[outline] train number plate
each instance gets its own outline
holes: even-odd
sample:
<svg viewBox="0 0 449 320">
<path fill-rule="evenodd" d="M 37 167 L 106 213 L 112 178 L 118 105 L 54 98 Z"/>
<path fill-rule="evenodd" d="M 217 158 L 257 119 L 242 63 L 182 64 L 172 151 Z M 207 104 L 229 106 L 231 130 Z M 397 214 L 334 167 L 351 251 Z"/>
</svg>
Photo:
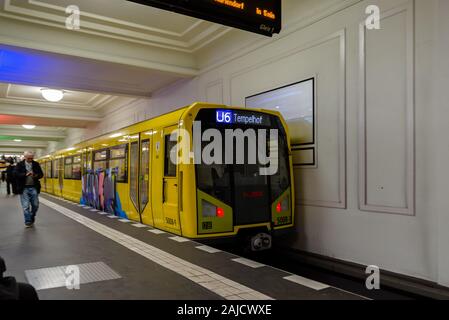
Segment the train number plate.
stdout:
<svg viewBox="0 0 449 320">
<path fill-rule="evenodd" d="M 202 229 L 205 230 L 211 230 L 213 229 L 213 225 L 211 221 L 207 221 L 209 222 L 203 222 L 202 225 Z"/>
<path fill-rule="evenodd" d="M 167 224 L 172 225 L 176 225 L 176 220 L 174 219 L 168 218 L 166 217 L 165 219 Z"/>
</svg>

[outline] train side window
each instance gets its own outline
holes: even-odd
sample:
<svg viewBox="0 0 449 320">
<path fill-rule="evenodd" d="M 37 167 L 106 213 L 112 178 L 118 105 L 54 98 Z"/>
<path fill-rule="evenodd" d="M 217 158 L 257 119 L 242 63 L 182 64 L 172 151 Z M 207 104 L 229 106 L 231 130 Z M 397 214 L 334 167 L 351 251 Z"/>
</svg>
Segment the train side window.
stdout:
<svg viewBox="0 0 449 320">
<path fill-rule="evenodd" d="M 73 157 L 66 157 L 64 160 L 64 179 L 72 179 L 72 171 Z"/>
<path fill-rule="evenodd" d="M 59 178 L 58 161 L 59 160 L 53 160 L 53 164 L 52 168 L 53 172 L 52 177 L 55 178 Z"/>
<path fill-rule="evenodd" d="M 75 156 L 73 157 L 72 172 L 72 179 L 77 180 L 81 180 L 81 156 Z"/>
<path fill-rule="evenodd" d="M 171 154 L 177 152 L 177 149 L 174 147 L 178 144 L 177 143 L 176 141 L 171 141 L 170 139 L 170 135 L 166 135 L 165 138 L 165 152 L 164 150 L 165 155 L 164 176 L 167 177 L 176 177 L 176 173 L 177 169 L 176 164 L 171 161 Z"/>
<path fill-rule="evenodd" d="M 94 170 L 103 169 L 101 170 L 106 170 L 108 166 L 108 155 L 107 150 L 103 150 L 101 151 L 95 152 L 94 159 Z"/>
<path fill-rule="evenodd" d="M 139 153 L 139 144 L 136 140 L 136 142 L 132 142 L 130 146 L 130 185 L 129 183 L 130 191 L 130 197 L 135 207 L 138 209 L 138 201 L 137 186 L 138 181 Z"/>
<path fill-rule="evenodd" d="M 127 145 L 123 145 L 121 146 L 112 148 L 110 151 L 110 156 L 109 167 L 113 169 L 116 168 L 118 169 L 117 176 L 117 182 L 119 182 L 123 183 L 127 182 L 127 157 L 128 147 Z"/>
<path fill-rule="evenodd" d="M 150 171 L 149 173 L 150 167 L 150 140 L 143 140 L 141 143 L 141 154 L 140 177 L 139 181 L 140 199 L 141 210 L 143 210 L 149 201 L 149 186 L 150 178 L 149 180 Z"/>
<path fill-rule="evenodd" d="M 120 145 L 122 146 L 115 147 L 110 150 L 110 157 L 113 159 L 122 158 L 126 156 L 127 150 L 127 146 L 125 145 Z"/>
</svg>

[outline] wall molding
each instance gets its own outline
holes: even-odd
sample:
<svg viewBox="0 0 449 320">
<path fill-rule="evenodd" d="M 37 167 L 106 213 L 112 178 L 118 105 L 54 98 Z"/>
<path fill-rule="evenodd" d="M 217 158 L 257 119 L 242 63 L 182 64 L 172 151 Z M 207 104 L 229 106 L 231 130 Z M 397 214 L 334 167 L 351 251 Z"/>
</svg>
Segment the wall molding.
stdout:
<svg viewBox="0 0 449 320">
<path fill-rule="evenodd" d="M 221 100 L 221 101 L 214 102 L 218 104 L 223 104 L 224 98 L 224 94 L 223 79 L 220 78 L 220 79 L 207 83 L 207 84 L 205 87 L 205 94 L 204 96 L 208 102 L 210 102 L 208 98 L 208 90 L 216 86 L 220 86 Z"/>
<path fill-rule="evenodd" d="M 405 4 L 385 12 L 381 14 L 381 20 L 406 12 L 407 16 L 406 53 L 407 51 L 406 62 L 406 130 L 407 144 L 406 159 L 406 201 L 407 205 L 406 208 L 374 205 L 370 205 L 367 200 L 367 121 L 366 110 L 367 106 L 366 77 L 366 33 L 365 22 L 361 22 L 359 26 L 359 82 L 360 86 L 359 99 L 359 143 L 359 182 L 358 186 L 359 206 L 359 211 L 377 212 L 404 215 L 415 216 L 415 100 L 414 96 L 415 82 L 415 73 L 414 66 L 415 62 L 414 43 L 414 32 L 415 28 L 414 13 L 414 0 L 410 0 Z"/>
<path fill-rule="evenodd" d="M 53 107 L 44 107 L 42 106 L 38 108 L 34 106 L 21 105 L 15 104 L 6 104 L 0 103 L 1 113 L 5 115 L 23 116 L 24 114 L 28 117 L 46 118 L 53 119 L 78 120 L 89 122 L 97 122 L 103 120 L 103 118 L 98 112 L 90 110 L 65 109 L 61 108 Z"/>
<path fill-rule="evenodd" d="M 296 204 L 304 206 L 334 208 L 343 209 L 347 209 L 347 179 L 346 132 L 346 40 L 346 29 L 342 29 L 322 38 L 277 55 L 234 73 L 230 75 L 229 82 L 230 97 L 231 101 L 233 96 L 232 89 L 232 85 L 235 78 L 239 76 L 265 66 L 272 64 L 301 52 L 309 50 L 326 43 L 335 40 L 339 40 L 340 48 L 339 54 L 340 62 L 340 82 L 339 89 L 340 97 L 338 109 L 339 119 L 338 132 L 338 147 L 339 151 L 338 160 L 339 189 L 338 191 L 339 197 L 338 201 L 315 200 L 301 199 L 296 199 Z M 317 118 L 319 113 L 319 101 L 317 92 L 318 88 L 318 83 L 316 83 L 315 98 Z M 318 168 L 296 168 L 295 171 L 313 170 L 317 170 Z M 316 141 L 317 154 L 320 142 Z M 262 88 L 262 91 L 272 89 L 270 88 Z M 319 125 L 317 120 L 316 130 L 318 130 Z M 318 81 L 320 75 L 315 75 Z"/>
<path fill-rule="evenodd" d="M 308 27 L 326 18 L 338 13 L 365 0 L 344 0 L 339 3 L 330 6 L 328 5 L 324 5 L 320 7 L 313 13 L 301 19 L 284 26 L 281 33 L 269 39 L 256 40 L 245 45 L 239 48 L 232 53 L 227 54 L 225 58 L 219 57 L 220 58 L 218 62 L 213 62 L 201 68 L 199 73 L 203 74 L 220 67 L 230 62 L 254 52 L 263 47 L 267 46 L 285 38 L 292 34 Z"/>
<path fill-rule="evenodd" d="M 201 20 L 194 22 L 181 32 L 170 31 L 122 20 L 87 12 L 81 10 L 81 29 L 76 31 L 82 33 L 101 36 L 123 41 L 129 42 L 187 53 L 193 53 L 203 47 L 204 43 L 208 43 L 222 36 L 227 32 L 231 30 L 231 28 L 215 24 Z M 65 22 L 66 18 L 65 7 L 46 3 L 36 0 L 31 0 L 19 2 L 24 6 L 20 6 L 12 0 L 5 0 L 4 7 L 4 12 L 0 14 L 2 16 L 18 20 L 30 22 L 42 25 L 65 29 Z"/>
<path fill-rule="evenodd" d="M 138 108 L 143 101 L 145 100 L 149 103 L 151 103 L 149 99 L 140 98 L 136 98 L 131 100 L 123 105 L 119 105 L 119 106 L 111 108 L 112 109 L 106 110 L 108 114 L 103 114 L 103 120 L 106 120 L 117 115 L 119 113 L 125 113 L 130 110 Z M 150 106 L 151 108 L 151 104 L 149 104 Z"/>
<path fill-rule="evenodd" d="M 203 20 L 199 20 L 195 22 L 187 28 L 182 32 L 174 32 L 156 28 L 151 27 L 122 20 L 108 17 L 100 15 L 90 13 L 83 11 L 81 15 L 98 20 L 104 22 L 117 24 L 142 30 L 143 31 L 148 31 L 176 37 L 182 37 L 191 32 L 195 28 L 204 22 Z M 51 9 L 65 13 L 65 8 L 57 5 L 50 4 L 37 0 L 28 0 L 28 3 L 34 5 L 46 8 Z M 6 0 L 9 2 L 12 0 Z"/>
</svg>

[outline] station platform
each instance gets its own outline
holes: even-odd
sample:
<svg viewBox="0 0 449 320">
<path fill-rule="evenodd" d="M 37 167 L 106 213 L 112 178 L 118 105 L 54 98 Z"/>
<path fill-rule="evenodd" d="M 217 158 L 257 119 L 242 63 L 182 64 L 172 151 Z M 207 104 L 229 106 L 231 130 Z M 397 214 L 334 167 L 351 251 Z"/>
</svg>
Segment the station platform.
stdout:
<svg viewBox="0 0 449 320">
<path fill-rule="evenodd" d="M 25 229 L 18 196 L 7 196 L 3 192 L 0 196 L 0 255 L 5 259 L 8 269 L 6 275 L 15 277 L 19 281 L 34 284 L 41 299 L 72 300 L 82 299 L 129 300 L 359 300 L 363 297 L 265 265 L 137 223 L 112 217 L 104 213 L 44 194 L 40 198 L 40 207 L 34 228 Z M 79 290 L 68 290 L 61 276 L 68 266 L 79 266 L 81 283 Z"/>
</svg>

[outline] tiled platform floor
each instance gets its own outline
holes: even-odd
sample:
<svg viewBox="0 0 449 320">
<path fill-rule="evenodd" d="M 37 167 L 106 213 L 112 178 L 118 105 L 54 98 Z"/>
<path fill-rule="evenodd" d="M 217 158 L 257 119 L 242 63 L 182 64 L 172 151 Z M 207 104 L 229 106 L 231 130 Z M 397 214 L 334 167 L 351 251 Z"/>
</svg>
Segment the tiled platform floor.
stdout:
<svg viewBox="0 0 449 320">
<path fill-rule="evenodd" d="M 25 270 L 90 263 L 102 261 L 119 274 L 122 278 L 113 280 L 82 284 L 79 290 L 69 290 L 65 287 L 42 290 L 38 292 L 41 299 L 147 299 L 192 300 L 226 299 L 261 300 L 280 299 L 284 300 L 361 299 L 362 297 L 276 269 L 241 258 L 165 232 L 159 232 L 155 229 L 132 222 L 127 223 L 81 206 L 46 195 L 41 195 L 41 207 L 38 214 L 36 226 L 31 229 L 25 229 L 18 198 L 0 194 L 0 254 L 7 260 L 8 270 L 7 274 L 15 276 L 18 280 L 26 282 Z"/>
</svg>

